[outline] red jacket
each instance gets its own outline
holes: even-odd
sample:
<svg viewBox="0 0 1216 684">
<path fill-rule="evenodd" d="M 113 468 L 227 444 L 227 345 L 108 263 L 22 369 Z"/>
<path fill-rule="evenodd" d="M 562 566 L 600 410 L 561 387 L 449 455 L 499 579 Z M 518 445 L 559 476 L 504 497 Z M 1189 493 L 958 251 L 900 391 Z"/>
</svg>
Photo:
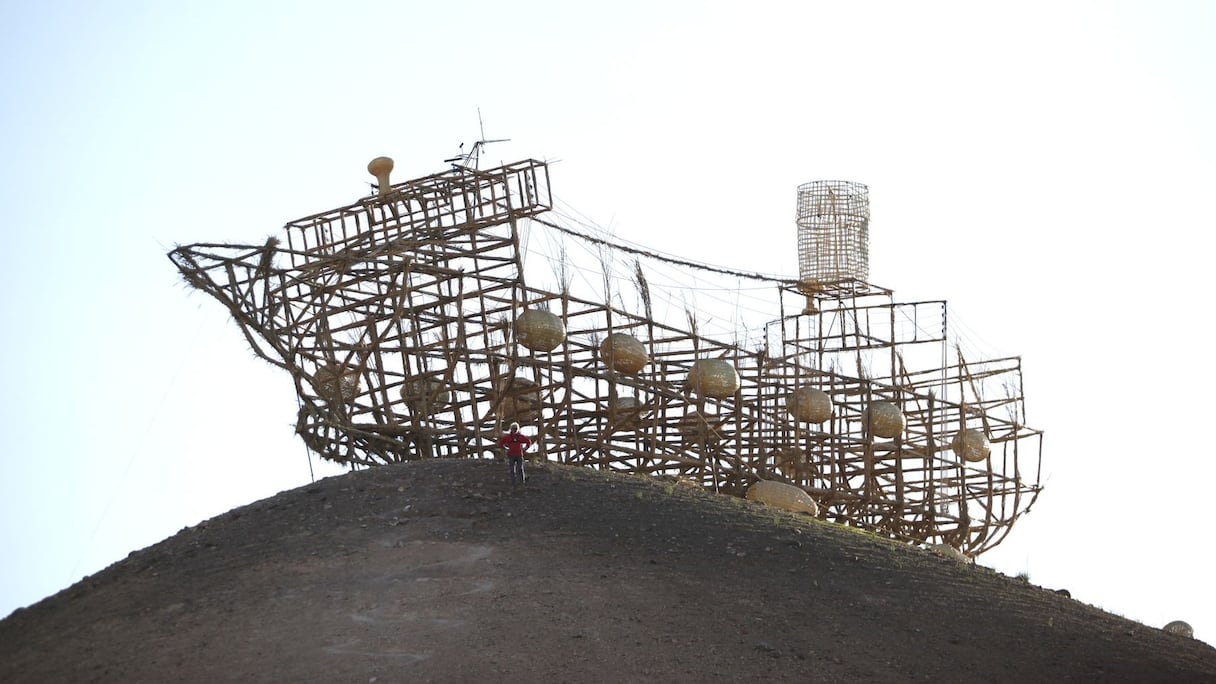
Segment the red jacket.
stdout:
<svg viewBox="0 0 1216 684">
<path fill-rule="evenodd" d="M 499 447 L 505 447 L 509 457 L 522 457 L 527 449 L 532 445 L 533 441 L 528 437 L 520 432 L 504 434 L 497 442 Z"/>
</svg>

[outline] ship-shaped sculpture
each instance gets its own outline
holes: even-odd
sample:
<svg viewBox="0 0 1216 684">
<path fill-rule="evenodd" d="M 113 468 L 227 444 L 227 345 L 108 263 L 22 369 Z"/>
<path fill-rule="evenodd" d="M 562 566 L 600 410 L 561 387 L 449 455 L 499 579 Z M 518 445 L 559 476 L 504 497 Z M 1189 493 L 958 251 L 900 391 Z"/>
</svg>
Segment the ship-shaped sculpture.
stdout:
<svg viewBox="0 0 1216 684">
<path fill-rule="evenodd" d="M 771 286 L 778 309 L 753 348 L 707 334 L 691 315 L 676 325 L 656 314 L 640 258 L 632 275 L 639 305 L 630 311 L 605 277 L 602 297 L 581 295 L 568 286 L 530 288 L 524 266 L 523 234 L 540 226 L 606 250 L 640 251 L 544 218 L 553 207 L 548 164 L 530 159 L 487 170 L 457 164 L 444 172 L 396 184 L 389 183 L 392 160 L 377 157 L 368 167 L 379 178 L 378 193 L 349 205 L 292 222 L 262 245 L 195 244 L 176 248 L 169 255 L 189 283 L 224 303 L 259 356 L 290 374 L 300 401 L 296 432 L 319 456 L 356 467 L 433 457 L 488 457 L 506 422 L 518 421 L 538 436 L 538 458 L 601 469 L 682 478 L 721 492 L 741 494 L 756 480 L 778 480 L 801 487 L 818 502 L 821 517 L 911 542 L 945 543 L 973 556 L 998 544 L 1040 493 L 1041 432 L 1025 426 L 1020 358 L 968 361 L 948 350 L 945 301 L 896 303 L 892 291 L 868 283 L 869 191 L 857 182 L 819 181 L 798 188 L 799 277 L 785 279 L 721 270 Z M 683 269 L 713 268 L 646 253 Z"/>
</svg>

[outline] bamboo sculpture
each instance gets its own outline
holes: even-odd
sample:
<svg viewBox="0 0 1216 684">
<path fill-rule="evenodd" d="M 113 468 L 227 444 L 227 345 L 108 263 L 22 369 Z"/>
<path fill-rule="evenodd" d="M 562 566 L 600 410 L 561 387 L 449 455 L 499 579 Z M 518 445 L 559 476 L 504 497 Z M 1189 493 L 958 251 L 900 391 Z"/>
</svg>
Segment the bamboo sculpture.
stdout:
<svg viewBox="0 0 1216 684">
<path fill-rule="evenodd" d="M 768 348 L 753 351 L 700 334 L 691 319 L 686 327 L 654 319 L 649 308 L 636 314 L 602 301 L 528 287 L 521 258 L 520 224 L 541 219 L 552 206 L 547 164 L 531 159 L 484 171 L 465 167 L 397 184 L 388 181 L 392 160 L 380 157 L 367 167 L 378 179 L 377 195 L 291 223 L 263 245 L 196 244 L 175 248 L 169 255 L 188 282 L 224 303 L 259 356 L 290 374 L 300 399 L 296 432 L 319 456 L 356 467 L 431 457 L 484 458 L 505 424 L 515 420 L 536 429 L 540 457 L 564 463 L 638 474 L 675 476 L 741 497 L 756 481 L 780 481 L 798 487 L 817 502 L 819 516 L 913 542 L 944 543 L 974 556 L 998 544 L 1038 495 L 1041 433 L 1024 425 L 1020 359 L 939 363 L 923 371 L 905 368 L 905 357 L 919 346 L 945 349 L 945 302 L 894 303 L 891 292 L 865 282 L 868 206 L 854 184 L 809 185 L 799 204 L 800 246 L 821 252 L 803 258 L 803 278 L 772 283 L 781 300 L 794 298 L 796 312 L 767 325 Z M 909 332 L 898 323 L 908 318 L 938 323 Z M 636 279 L 645 295 L 646 280 L 639 265 Z"/>
</svg>

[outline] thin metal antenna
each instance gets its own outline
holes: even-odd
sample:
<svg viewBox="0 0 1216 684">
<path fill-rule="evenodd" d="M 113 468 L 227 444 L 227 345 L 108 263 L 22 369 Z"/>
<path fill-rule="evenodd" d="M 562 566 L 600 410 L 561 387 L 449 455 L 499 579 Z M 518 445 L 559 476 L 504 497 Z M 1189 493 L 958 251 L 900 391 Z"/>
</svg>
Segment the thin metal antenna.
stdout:
<svg viewBox="0 0 1216 684">
<path fill-rule="evenodd" d="M 480 155 L 486 144 L 509 141 L 511 139 L 485 139 L 484 125 L 480 109 L 478 106 L 478 114 L 480 139 L 476 141 L 468 152 L 464 152 L 464 142 L 459 145 L 461 152 L 456 156 L 443 160 L 447 163 L 452 163 L 455 168 L 463 167 L 478 170 Z"/>
</svg>

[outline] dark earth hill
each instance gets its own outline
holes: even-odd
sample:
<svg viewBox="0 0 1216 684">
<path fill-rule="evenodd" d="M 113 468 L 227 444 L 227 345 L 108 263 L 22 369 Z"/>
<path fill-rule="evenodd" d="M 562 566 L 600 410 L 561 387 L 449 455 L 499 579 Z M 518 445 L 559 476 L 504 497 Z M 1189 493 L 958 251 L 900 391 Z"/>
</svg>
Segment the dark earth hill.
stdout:
<svg viewBox="0 0 1216 684">
<path fill-rule="evenodd" d="M 671 482 L 550 464 L 532 465 L 528 484 L 512 490 L 503 464 L 487 461 L 432 460 L 370 469 L 324 480 L 242 507 L 185 530 L 0 621 L 0 682 L 660 682 L 751 681 L 832 682 L 1216 682 L 1216 648 L 1131 621 L 1024 582 L 843 527 Z"/>
</svg>

